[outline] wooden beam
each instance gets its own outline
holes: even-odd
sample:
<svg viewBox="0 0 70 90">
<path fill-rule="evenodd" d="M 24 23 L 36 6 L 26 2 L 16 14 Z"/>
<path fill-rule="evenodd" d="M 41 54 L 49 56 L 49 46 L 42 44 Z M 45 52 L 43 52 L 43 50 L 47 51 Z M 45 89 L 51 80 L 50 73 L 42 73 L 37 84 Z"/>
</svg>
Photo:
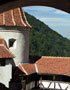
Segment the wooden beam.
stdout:
<svg viewBox="0 0 70 90">
<path fill-rule="evenodd" d="M 49 88 L 52 82 L 51 81 L 48 87 Z"/>
<path fill-rule="evenodd" d="M 60 83 L 58 83 L 58 84 L 60 88 L 60 90 L 62 90 Z"/>
<path fill-rule="evenodd" d="M 54 81 L 54 90 L 55 90 L 56 86 L 56 83 Z"/>
</svg>

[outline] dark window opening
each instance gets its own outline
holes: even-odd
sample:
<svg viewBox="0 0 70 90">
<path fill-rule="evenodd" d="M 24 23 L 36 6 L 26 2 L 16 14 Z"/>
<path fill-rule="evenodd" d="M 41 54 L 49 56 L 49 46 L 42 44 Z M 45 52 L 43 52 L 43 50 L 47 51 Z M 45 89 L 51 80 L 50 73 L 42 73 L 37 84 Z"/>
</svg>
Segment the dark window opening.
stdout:
<svg viewBox="0 0 70 90">
<path fill-rule="evenodd" d="M 5 61 L 6 59 L 5 58 L 1 58 L 0 61 L 0 66 L 5 66 Z"/>
<path fill-rule="evenodd" d="M 16 40 L 14 39 L 10 39 L 9 42 L 9 47 L 13 47 Z"/>
<path fill-rule="evenodd" d="M 21 82 L 11 82 L 10 85 L 10 89 L 13 90 L 21 90 L 22 89 L 22 85 Z"/>
<path fill-rule="evenodd" d="M 43 80 L 47 80 L 54 81 L 61 81 L 66 82 L 70 82 L 70 77 L 62 75 L 40 75 L 40 78 L 41 76 Z"/>
</svg>

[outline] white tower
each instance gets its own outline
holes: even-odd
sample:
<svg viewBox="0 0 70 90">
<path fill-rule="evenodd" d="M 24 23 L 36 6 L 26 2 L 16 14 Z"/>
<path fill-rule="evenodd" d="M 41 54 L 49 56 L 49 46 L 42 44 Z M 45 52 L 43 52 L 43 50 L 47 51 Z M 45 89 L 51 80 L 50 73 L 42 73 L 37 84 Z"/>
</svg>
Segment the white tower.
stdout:
<svg viewBox="0 0 70 90">
<path fill-rule="evenodd" d="M 20 63 L 28 63 L 29 61 L 29 31 L 31 28 L 31 27 L 28 23 L 26 19 L 25 15 L 22 9 L 20 8 L 15 8 L 17 9 L 10 10 L 1 14 L 0 15 L 0 38 L 2 38 L 6 41 L 8 49 L 15 55 L 15 57 L 12 62 L 12 59 L 11 61 L 7 60 L 6 63 L 9 64 L 7 63 L 12 63 L 13 66 L 16 66 Z"/>
</svg>

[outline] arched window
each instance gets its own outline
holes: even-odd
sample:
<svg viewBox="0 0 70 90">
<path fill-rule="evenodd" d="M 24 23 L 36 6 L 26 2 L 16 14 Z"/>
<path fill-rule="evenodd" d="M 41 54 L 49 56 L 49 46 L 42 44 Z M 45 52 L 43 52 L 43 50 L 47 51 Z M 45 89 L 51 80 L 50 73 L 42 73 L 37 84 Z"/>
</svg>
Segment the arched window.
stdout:
<svg viewBox="0 0 70 90">
<path fill-rule="evenodd" d="M 9 48 L 14 47 L 16 47 L 16 39 L 9 39 Z"/>
</svg>

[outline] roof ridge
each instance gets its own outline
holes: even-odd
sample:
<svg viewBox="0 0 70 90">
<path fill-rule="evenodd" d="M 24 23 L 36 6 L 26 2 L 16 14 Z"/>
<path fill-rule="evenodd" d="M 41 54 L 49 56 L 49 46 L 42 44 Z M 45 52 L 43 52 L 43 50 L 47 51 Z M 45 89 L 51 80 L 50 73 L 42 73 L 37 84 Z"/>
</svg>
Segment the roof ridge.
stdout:
<svg viewBox="0 0 70 90">
<path fill-rule="evenodd" d="M 26 23 L 24 21 L 22 17 L 23 16 L 21 12 L 20 8 L 18 8 L 19 13 L 22 24 L 26 27 Z"/>
<path fill-rule="evenodd" d="M 66 57 L 56 56 L 42 56 L 42 58 L 70 58 L 70 57 Z"/>
<path fill-rule="evenodd" d="M 22 64 L 19 64 L 19 65 L 22 69 L 27 76 L 28 74 L 24 67 L 22 67 Z"/>
<path fill-rule="evenodd" d="M 16 26 L 16 23 L 14 17 L 13 10 L 11 10 L 12 21 L 15 26 Z"/>
<path fill-rule="evenodd" d="M 35 62 L 34 66 L 37 73 L 39 72 L 38 69 L 37 64 Z"/>
<path fill-rule="evenodd" d="M 24 10 L 23 11 L 21 7 L 20 9 L 22 18 L 22 20 L 24 15 L 24 19 L 26 20 L 24 20 L 27 26 L 28 25 L 30 28 L 31 26 L 28 22 L 25 15 Z"/>
</svg>

